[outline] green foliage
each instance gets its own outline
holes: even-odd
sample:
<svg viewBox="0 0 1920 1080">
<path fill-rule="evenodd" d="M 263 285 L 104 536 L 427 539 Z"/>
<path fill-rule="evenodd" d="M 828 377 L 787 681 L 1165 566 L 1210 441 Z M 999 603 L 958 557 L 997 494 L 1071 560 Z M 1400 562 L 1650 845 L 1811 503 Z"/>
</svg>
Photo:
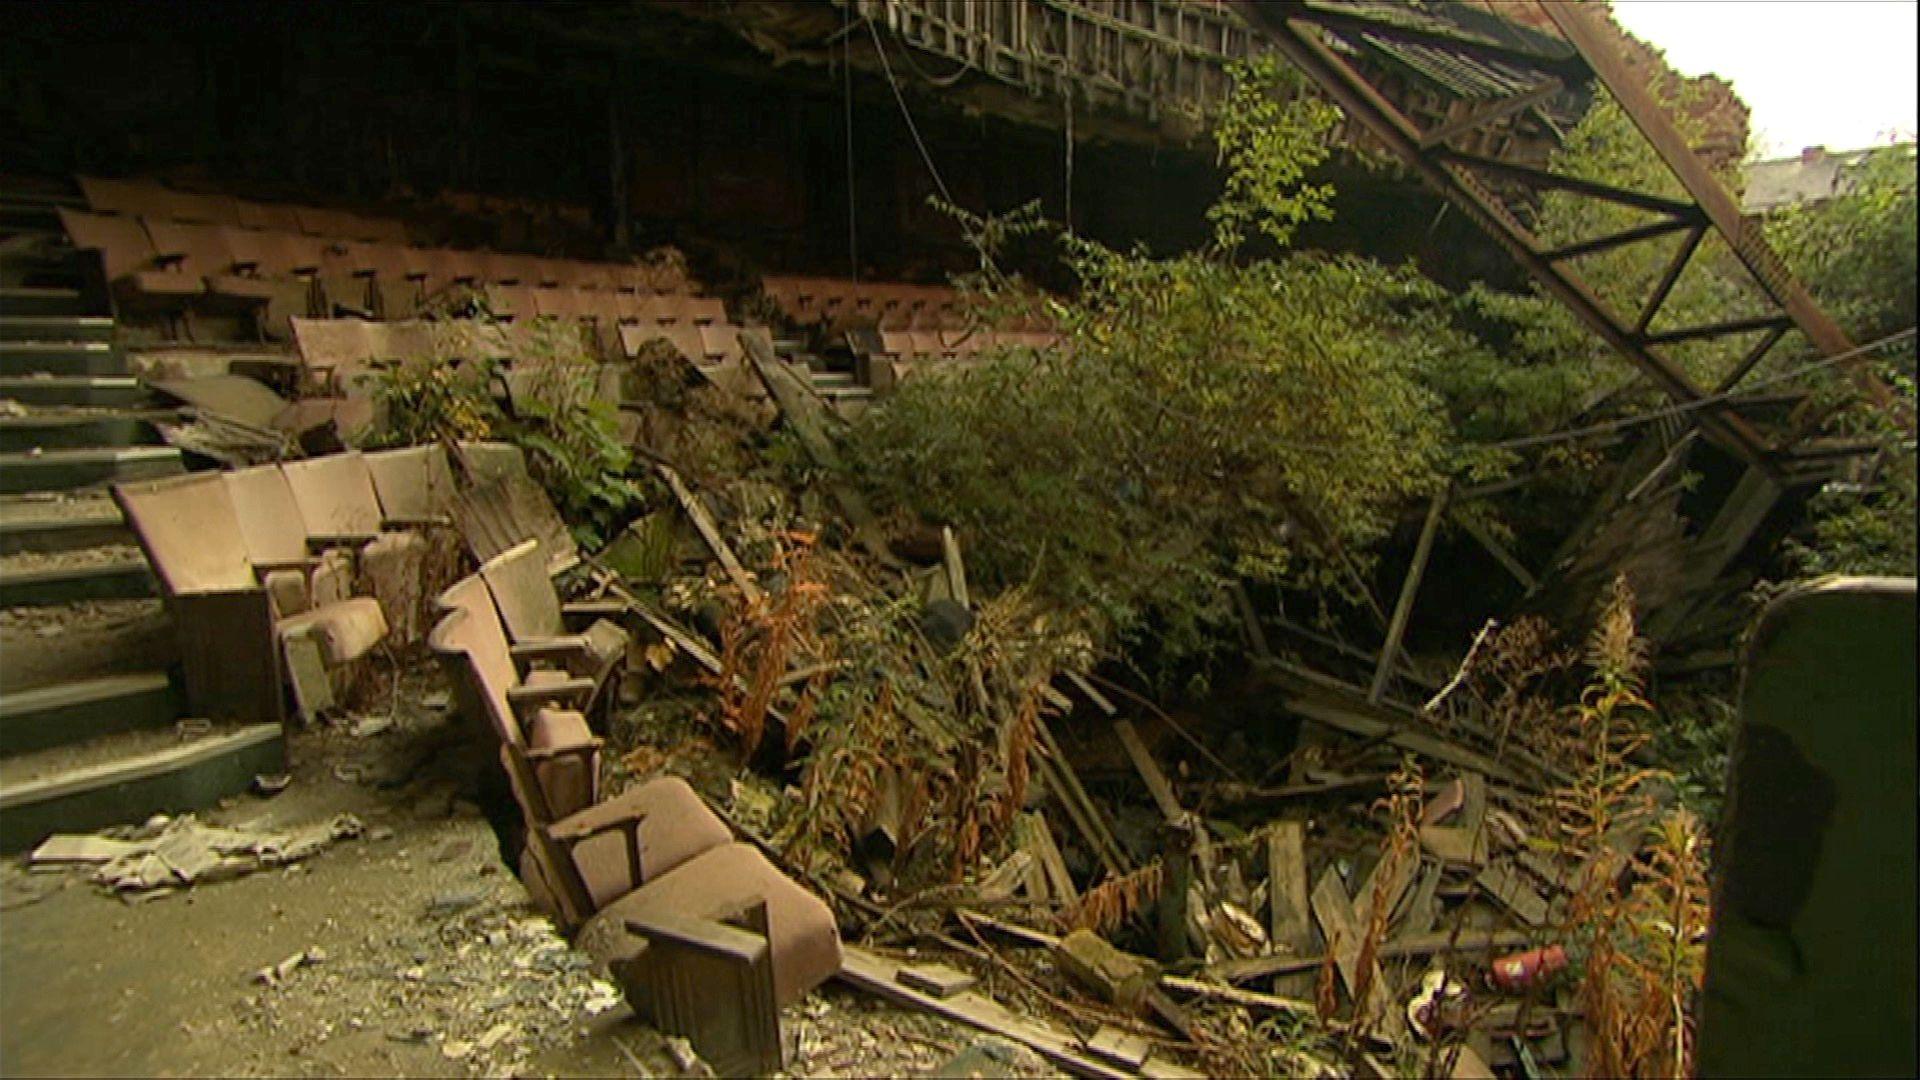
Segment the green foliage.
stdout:
<svg viewBox="0 0 1920 1080">
<path fill-rule="evenodd" d="M 1788 264 L 1835 319 L 1856 341 L 1870 342 L 1914 326 L 1916 319 L 1916 168 L 1911 147 L 1881 149 L 1864 162 L 1849 193 L 1825 202 L 1786 207 L 1767 220 L 1767 234 Z M 1831 485 L 1812 500 L 1807 534 L 1786 544 L 1786 561 L 1793 572 L 1911 575 L 1916 571 L 1916 466 L 1911 419 L 1915 409 L 1911 340 L 1897 351 L 1897 359 L 1876 358 L 1875 370 L 1891 389 L 1904 422 L 1848 394 L 1851 402 L 1830 425 L 1838 433 L 1877 439 L 1883 447 L 1868 484 Z M 1843 375 L 1829 371 L 1814 385 L 1827 393 L 1845 393 Z"/>
<path fill-rule="evenodd" d="M 600 368 L 578 326 L 537 320 L 532 333 L 522 337 L 514 368 L 520 377 L 510 383 L 513 422 L 507 436 L 527 450 L 534 475 L 555 495 L 561 514 L 582 542 L 596 547 L 631 516 L 643 492 L 629 475 L 634 452 L 620 433 L 616 403 L 598 392 Z"/>
<path fill-rule="evenodd" d="M 1306 183 L 1305 176 L 1327 156 L 1327 139 L 1340 118 L 1336 108 L 1306 92 L 1305 80 L 1272 53 L 1232 66 L 1233 89 L 1218 118 L 1214 136 L 1226 177 L 1225 190 L 1206 215 L 1215 228 L 1215 244 L 1225 252 L 1239 248 L 1250 226 L 1285 248 L 1299 225 L 1309 221 L 1331 219 L 1332 185 Z"/>
<path fill-rule="evenodd" d="M 641 493 L 629 474 L 633 453 L 620 434 L 614 405 L 597 394 L 599 367 L 575 327 L 544 320 L 514 326 L 483 318 L 435 324 L 432 355 L 379 362 L 367 378 L 382 424 L 377 443 L 395 445 L 497 438 L 516 444 L 528 453 L 530 472 L 547 488 L 580 541 L 595 547 L 630 516 Z"/>
<path fill-rule="evenodd" d="M 1503 293 L 1475 284 L 1461 300 L 1469 319 L 1505 346 L 1492 364 L 1455 373 L 1456 396 L 1483 403 L 1475 436 L 1507 437 L 1561 426 L 1624 386 L 1635 389 L 1614 399 L 1616 406 L 1653 403 L 1653 390 L 1563 304 L 1538 287 L 1525 294 Z M 1627 189 L 1678 199 L 1686 193 L 1614 99 L 1602 91 L 1553 155 L 1552 171 Z M 1710 323 L 1759 313 L 1759 298 L 1750 277 L 1718 236 L 1710 231 L 1663 303 L 1653 329 Z M 1676 234 L 1572 259 L 1567 264 L 1622 322 L 1633 323 L 1685 235 Z M 1653 212 L 1556 190 L 1543 195 L 1528 224 L 1542 246 L 1552 248 L 1612 235 L 1654 222 Z M 1739 336 L 1666 346 L 1662 352 L 1702 385 L 1714 386 L 1745 350 L 1751 339 Z M 1693 90 L 1683 86 L 1668 112 L 1685 137 L 1698 138 L 1698 122 L 1685 110 Z"/>
<path fill-rule="evenodd" d="M 1066 345 L 1044 355 L 1015 349 L 950 377 L 912 381 L 855 425 L 849 458 L 882 502 L 963 528 L 971 572 L 990 584 L 1028 583 L 1052 601 L 1097 614 L 1123 635 L 1153 623 L 1163 649 L 1173 656 L 1203 648 L 1210 628 L 1229 615 L 1221 587 L 1235 574 L 1350 595 L 1367 548 L 1389 532 L 1401 507 L 1437 488 L 1444 474 L 1470 463 L 1452 444 L 1441 399 L 1421 378 L 1475 343 L 1449 326 L 1445 296 L 1414 273 L 1353 258 L 1293 254 L 1241 262 L 1233 256 L 1250 230 L 1283 243 L 1299 223 L 1327 214 L 1328 189 L 1300 181 L 1324 156 L 1334 113 L 1324 103 L 1297 93 L 1281 102 L 1277 67 L 1250 69 L 1226 104 L 1217 135 L 1230 177 L 1213 215 L 1219 243 L 1211 250 L 1160 260 L 1063 237 L 1064 259 L 1080 285 L 1077 300 L 1046 303 Z M 1000 276 L 992 258 L 996 241 L 1034 227 L 1034 211 L 1025 208 L 1010 219 L 961 218 L 984 256 L 973 282 L 989 311 L 1015 303 L 1019 285 Z"/>
<path fill-rule="evenodd" d="M 424 362 L 389 359 L 371 363 L 372 375 L 364 376 L 378 416 L 383 418 L 375 441 L 383 445 L 403 446 L 429 442 L 486 440 L 504 416 L 487 390 L 495 375 L 495 364 L 486 358 L 462 364 L 457 358 L 435 355 Z"/>
<path fill-rule="evenodd" d="M 1766 222 L 1766 237 L 1828 312 L 1856 341 L 1871 341 L 1916 324 L 1916 192 L 1916 160 L 1911 146 L 1885 148 L 1870 155 L 1853 176 L 1854 188 L 1844 196 L 1817 203 L 1792 205 L 1775 212 Z"/>
</svg>

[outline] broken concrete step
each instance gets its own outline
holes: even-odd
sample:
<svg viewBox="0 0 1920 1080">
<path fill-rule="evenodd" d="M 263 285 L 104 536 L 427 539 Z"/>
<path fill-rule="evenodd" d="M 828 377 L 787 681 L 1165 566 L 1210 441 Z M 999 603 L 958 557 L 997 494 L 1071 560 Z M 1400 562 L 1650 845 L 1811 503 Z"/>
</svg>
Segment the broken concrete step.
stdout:
<svg viewBox="0 0 1920 1080">
<path fill-rule="evenodd" d="M 0 556 L 25 552 L 56 553 L 106 545 L 131 545 L 135 542 L 117 507 L 107 500 L 95 500 L 80 508 L 56 510 L 50 507 L 44 509 L 7 507 L 0 510 Z"/>
<path fill-rule="evenodd" d="M 164 728 L 180 717 L 183 702 L 180 695 L 164 672 L 140 672 L 101 677 L 0 695 L 0 756 L 28 753 L 92 740 L 130 730 Z"/>
<path fill-rule="evenodd" d="M 156 595 L 156 584 L 147 563 L 141 559 L 80 566 L 25 570 L 0 567 L 0 607 L 41 606 L 63 604 L 86 600 L 135 599 Z"/>
<path fill-rule="evenodd" d="M 27 405 L 134 406 L 149 403 L 150 391 L 139 380 L 130 376 L 98 375 L 61 376 L 0 374 L 0 399 L 10 399 Z"/>
<path fill-rule="evenodd" d="M 98 341 L 45 342 L 39 341 L 0 341 L 0 375 L 31 376 L 36 374 L 109 376 L 127 374 L 125 357 L 110 342 Z"/>
<path fill-rule="evenodd" d="M 135 446 L 127 447 L 54 449 L 36 453 L 31 451 L 0 453 L 0 495 L 38 491 L 59 491 L 110 483 L 164 477 L 185 471 L 179 450 L 169 446 Z"/>
<path fill-rule="evenodd" d="M 180 659 L 177 631 L 159 598 L 100 601 L 9 609 L 0 627 L 0 696 L 107 676 L 173 669 Z"/>
<path fill-rule="evenodd" d="M 78 288 L 43 286 L 0 286 L 0 312 L 10 317 L 40 316 L 45 317 L 72 317 L 88 315 L 81 292 Z"/>
<path fill-rule="evenodd" d="M 121 823 L 138 823 L 157 813 L 175 814 L 204 808 L 247 789 L 256 775 L 285 771 L 285 741 L 280 724 L 266 723 L 218 729 L 168 746 L 160 732 L 133 732 L 106 738 L 83 748 L 66 747 L 7 759 L 7 773 L 25 779 L 0 781 L 0 852 L 16 852 L 29 848 L 54 832 L 86 832 Z M 64 767 L 49 769 L 42 764 L 56 754 Z"/>
<path fill-rule="evenodd" d="M 36 316 L 7 314 L 0 314 L 0 342 L 89 342 L 112 343 L 115 323 L 112 318 L 101 316 Z"/>
<path fill-rule="evenodd" d="M 31 199 L 24 199 L 0 193 L 0 228 L 11 233 L 32 232 L 59 235 L 64 232 L 55 204 Z"/>
<path fill-rule="evenodd" d="M 36 448 L 45 449 L 101 448 L 160 445 L 163 441 L 152 421 L 166 419 L 177 420 L 179 414 L 161 409 L 134 413 L 50 414 L 0 417 L 0 453 L 30 451 Z"/>
</svg>

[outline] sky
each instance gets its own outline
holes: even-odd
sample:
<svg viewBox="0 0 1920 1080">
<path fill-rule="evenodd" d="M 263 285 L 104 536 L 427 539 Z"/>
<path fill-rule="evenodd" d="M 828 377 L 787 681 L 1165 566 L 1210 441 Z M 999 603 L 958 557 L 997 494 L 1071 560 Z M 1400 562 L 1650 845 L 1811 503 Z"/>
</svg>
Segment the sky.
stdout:
<svg viewBox="0 0 1920 1080">
<path fill-rule="evenodd" d="M 1896 131 L 1902 141 L 1913 139 L 1916 126 L 1916 43 L 1918 0 L 1613 0 L 1618 21 L 1638 37 L 1665 51 L 1668 61 L 1684 75 L 1716 74 L 1728 80 L 1752 111 L 1752 126 L 1760 157 L 1796 155 L 1803 147 L 1821 145 L 1836 151 L 1885 144 Z"/>
</svg>

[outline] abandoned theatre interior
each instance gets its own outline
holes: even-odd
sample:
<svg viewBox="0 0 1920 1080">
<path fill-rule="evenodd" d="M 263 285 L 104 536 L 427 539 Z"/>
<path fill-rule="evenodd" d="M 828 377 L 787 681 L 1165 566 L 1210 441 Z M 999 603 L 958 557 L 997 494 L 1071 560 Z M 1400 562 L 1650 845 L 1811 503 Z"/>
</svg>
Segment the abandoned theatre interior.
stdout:
<svg viewBox="0 0 1920 1080">
<path fill-rule="evenodd" d="M 38 4 L 10 7 L 0 57 L 0 1062 L 18 1074 L 1574 1075 L 1913 1071 L 1913 153 L 1856 152 L 1844 192 L 1741 208 L 1749 112 L 1725 80 L 1683 77 L 1594 3 L 1519 0 L 574 0 L 536 4 Z"/>
</svg>

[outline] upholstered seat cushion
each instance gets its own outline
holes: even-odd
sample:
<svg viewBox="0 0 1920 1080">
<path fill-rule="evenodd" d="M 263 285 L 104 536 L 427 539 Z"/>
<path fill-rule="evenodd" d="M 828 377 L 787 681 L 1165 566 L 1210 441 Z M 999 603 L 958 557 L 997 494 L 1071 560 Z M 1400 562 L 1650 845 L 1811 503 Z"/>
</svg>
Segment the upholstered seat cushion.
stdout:
<svg viewBox="0 0 1920 1080">
<path fill-rule="evenodd" d="M 201 295 L 205 290 L 204 282 L 199 278 L 178 272 L 148 270 L 129 273 L 119 280 L 121 284 L 139 294 L 151 296 L 174 296 L 187 297 Z"/>
<path fill-rule="evenodd" d="M 550 811 L 558 819 L 565 818 L 587 807 L 593 802 L 596 791 L 594 780 L 598 754 L 589 758 L 563 757 L 541 762 L 534 768 Z M 534 751 L 579 747 L 591 743 L 593 735 L 583 714 L 576 710 L 549 707 L 538 710 L 527 727 L 527 744 Z M 528 685 L 535 685 L 535 678 L 528 678 Z"/>
<path fill-rule="evenodd" d="M 379 603 L 371 597 L 354 597 L 279 620 L 275 627 L 283 637 L 299 634 L 315 635 L 322 643 L 330 666 L 349 662 L 363 655 L 386 636 L 388 628 Z"/>
<path fill-rule="evenodd" d="M 630 919 L 644 923 L 649 915 L 671 915 L 679 918 L 725 920 L 755 902 L 766 902 L 776 1001 L 781 1007 L 794 1003 L 841 969 L 840 944 L 832 912 L 826 903 L 785 876 L 755 849 L 741 842 L 713 849 L 603 908 L 582 928 L 579 945 L 602 962 L 614 962 L 640 951 L 625 923 Z"/>
<path fill-rule="evenodd" d="M 731 832 L 685 781 L 677 777 L 661 777 L 568 816 L 554 825 L 556 832 L 611 822 L 637 812 L 643 815 L 639 831 L 642 879 L 649 882 L 704 853 L 731 841 Z M 635 888 L 629 876 L 624 829 L 613 829 L 582 841 L 572 849 L 575 862 L 597 910 Z M 523 877 L 538 906 L 553 911 L 551 879 L 539 865 L 536 850 L 530 844 L 522 861 Z"/>
</svg>

